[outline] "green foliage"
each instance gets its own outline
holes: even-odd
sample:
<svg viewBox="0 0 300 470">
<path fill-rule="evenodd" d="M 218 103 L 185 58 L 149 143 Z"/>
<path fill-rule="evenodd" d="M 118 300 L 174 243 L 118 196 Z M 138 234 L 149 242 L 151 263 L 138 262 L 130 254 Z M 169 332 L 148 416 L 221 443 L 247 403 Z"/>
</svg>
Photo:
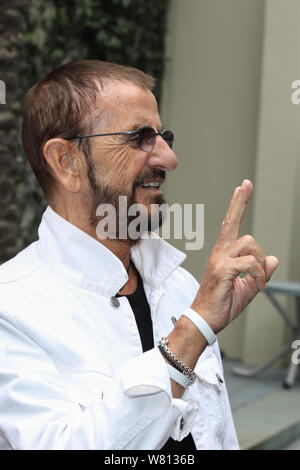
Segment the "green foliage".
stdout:
<svg viewBox="0 0 300 470">
<path fill-rule="evenodd" d="M 25 73 L 25 86 L 36 81 L 62 63 L 77 59 L 90 58 L 104 60 L 134 66 L 155 77 L 158 83 L 156 94 L 160 95 L 160 86 L 163 73 L 164 55 L 164 40 L 166 29 L 166 17 L 168 0 L 75 0 L 71 1 L 63 0 L 32 0 L 27 14 L 27 30 L 25 34 L 26 53 L 28 61 Z"/>
<path fill-rule="evenodd" d="M 66 62 L 82 59 L 96 59 L 134 66 L 155 77 L 156 81 L 156 88 L 155 93 L 159 101 L 164 65 L 164 41 L 166 30 L 166 23 L 168 0 L 72 0 L 31 0 L 24 13 L 25 19 L 23 71 L 21 79 L 21 86 L 24 93 L 30 86 L 50 72 L 54 68 Z M 36 229 L 43 211 L 46 205 L 42 192 L 35 180 L 25 160 L 20 164 L 16 180 L 18 187 L 17 199 L 19 224 L 20 229 L 18 245 L 19 249 L 24 245 L 29 243 L 37 237 Z"/>
</svg>

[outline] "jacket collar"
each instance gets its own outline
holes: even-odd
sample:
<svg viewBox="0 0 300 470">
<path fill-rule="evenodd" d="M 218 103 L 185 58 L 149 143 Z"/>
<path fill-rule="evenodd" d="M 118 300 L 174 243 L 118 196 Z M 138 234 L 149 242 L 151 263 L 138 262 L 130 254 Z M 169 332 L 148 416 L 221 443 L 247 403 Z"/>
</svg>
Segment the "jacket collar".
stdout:
<svg viewBox="0 0 300 470">
<path fill-rule="evenodd" d="M 82 288 L 96 292 L 108 297 L 115 295 L 128 280 L 128 275 L 121 261 L 108 249 L 104 245 L 58 215 L 49 205 L 43 215 L 39 230 L 39 240 L 37 244 L 37 248 L 40 259 L 50 269 L 71 282 L 76 284 Z M 158 289 L 168 277 L 185 259 L 186 255 L 172 246 L 153 232 L 151 238 L 143 239 L 131 249 L 131 257 L 142 278 L 144 283 L 149 285 L 150 289 Z"/>
</svg>

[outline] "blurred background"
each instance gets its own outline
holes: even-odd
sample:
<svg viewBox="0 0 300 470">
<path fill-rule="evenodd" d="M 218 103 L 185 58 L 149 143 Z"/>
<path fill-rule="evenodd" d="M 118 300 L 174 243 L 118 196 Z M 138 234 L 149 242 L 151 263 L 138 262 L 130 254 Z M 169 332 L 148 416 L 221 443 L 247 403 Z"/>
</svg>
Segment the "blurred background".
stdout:
<svg viewBox="0 0 300 470">
<path fill-rule="evenodd" d="M 6 261 L 37 237 L 37 227 L 46 203 L 23 154 L 20 139 L 20 127 L 24 94 L 29 87 L 61 63 L 83 58 L 99 59 L 136 66 L 157 79 L 156 93 L 164 126 L 175 132 L 175 149 L 179 162 L 178 170 L 168 177 L 166 194 L 168 202 L 205 204 L 205 240 L 203 250 L 188 252 L 184 265 L 200 282 L 210 253 L 215 243 L 234 188 L 246 177 L 254 183 L 254 193 L 245 218 L 241 234 L 251 233 L 268 254 L 276 255 L 281 261 L 273 279 L 300 282 L 300 212 L 298 207 L 300 199 L 300 105 L 292 103 L 292 82 L 300 79 L 300 0 L 108 0 L 31 0 L 10 0 L 9 4 L 0 0 L 0 79 L 6 83 L 6 104 L 0 104 L 0 261 Z M 218 337 L 225 360 L 225 371 L 233 407 L 237 414 L 236 422 L 244 448 L 260 448 L 253 436 L 263 432 L 263 423 L 273 422 L 287 432 L 274 434 L 277 439 L 268 441 L 269 448 L 283 448 L 300 434 L 300 407 L 299 380 L 290 391 L 279 390 L 288 359 L 276 363 L 277 368 L 255 379 L 234 379 L 230 372 L 235 364 L 256 365 L 264 362 L 292 338 L 290 330 L 264 294 L 259 294 L 243 315 Z M 296 316 L 293 296 L 280 296 L 281 303 L 295 322 Z M 254 416 L 252 444 L 246 435 L 250 416 Z M 292 416 L 287 426 L 275 413 L 280 409 L 282 414 Z M 173 244 L 184 251 L 184 241 L 173 240 Z M 281 391 L 269 409 L 270 395 Z M 257 407 L 244 412 L 250 402 Z M 260 428 L 256 420 L 263 416 Z M 278 442 L 279 435 L 286 436 Z"/>
</svg>

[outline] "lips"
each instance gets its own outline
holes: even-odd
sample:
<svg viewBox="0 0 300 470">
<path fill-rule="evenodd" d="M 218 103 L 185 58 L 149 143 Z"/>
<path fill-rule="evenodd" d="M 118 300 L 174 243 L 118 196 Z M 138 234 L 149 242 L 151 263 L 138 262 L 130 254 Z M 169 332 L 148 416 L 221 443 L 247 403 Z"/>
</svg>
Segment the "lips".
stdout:
<svg viewBox="0 0 300 470">
<path fill-rule="evenodd" d="M 136 179 L 133 184 L 133 189 L 142 188 L 140 189 L 151 191 L 158 191 L 160 188 L 161 184 L 165 182 L 166 176 L 166 172 L 155 168 L 146 172 L 146 171 L 141 173 Z"/>
</svg>

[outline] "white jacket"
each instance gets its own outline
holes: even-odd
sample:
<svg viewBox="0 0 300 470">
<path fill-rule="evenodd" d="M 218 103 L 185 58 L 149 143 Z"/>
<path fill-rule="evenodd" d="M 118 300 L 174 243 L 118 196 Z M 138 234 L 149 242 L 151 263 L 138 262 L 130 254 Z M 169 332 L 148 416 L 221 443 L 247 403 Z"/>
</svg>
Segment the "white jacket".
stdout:
<svg viewBox="0 0 300 470">
<path fill-rule="evenodd" d="M 180 441 L 191 431 L 198 449 L 237 449 L 238 445 L 225 384 L 219 384 L 216 374 L 223 375 L 218 344 L 206 348 L 195 367 L 197 382 L 185 391 L 182 399 L 172 399 L 170 379 L 165 361 L 157 348 L 143 353 L 134 315 L 126 297 L 120 298 L 120 308 L 113 307 L 110 299 L 126 283 L 128 276 L 120 260 L 100 243 L 65 220 L 48 207 L 39 228 L 39 240 L 0 267 L 0 449 L 160 449 L 170 436 Z M 179 266 L 185 258 L 184 254 L 158 237 L 142 241 L 131 249 L 131 257 L 142 278 L 152 317 L 155 344 L 173 329 L 172 316 L 179 318 L 185 308 L 191 305 L 199 286 L 193 277 Z"/>
</svg>

